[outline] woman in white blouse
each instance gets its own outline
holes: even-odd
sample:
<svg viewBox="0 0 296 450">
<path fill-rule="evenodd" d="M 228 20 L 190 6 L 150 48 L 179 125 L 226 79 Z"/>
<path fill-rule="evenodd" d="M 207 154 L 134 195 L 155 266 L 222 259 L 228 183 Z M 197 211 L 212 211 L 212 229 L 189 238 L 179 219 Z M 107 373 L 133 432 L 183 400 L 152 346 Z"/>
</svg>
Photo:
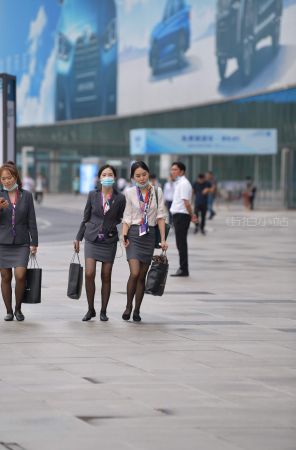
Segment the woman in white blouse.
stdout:
<svg viewBox="0 0 296 450">
<path fill-rule="evenodd" d="M 160 230 L 161 240 L 160 245 L 163 250 L 167 250 L 168 246 L 165 237 L 165 219 L 166 215 L 162 190 L 158 186 L 156 194 L 155 188 L 149 183 L 149 167 L 142 161 L 136 161 L 131 168 L 131 179 L 135 181 L 135 186 L 126 191 L 126 205 L 123 217 L 122 225 L 123 240 L 127 255 L 130 270 L 130 274 L 127 285 L 127 303 L 126 308 L 122 316 L 123 320 L 129 320 L 133 309 L 133 300 L 135 296 L 135 307 L 133 313 L 133 320 L 136 322 L 141 322 L 140 309 L 144 293 L 146 275 L 153 255 L 155 243 L 155 228 L 157 224 Z"/>
</svg>

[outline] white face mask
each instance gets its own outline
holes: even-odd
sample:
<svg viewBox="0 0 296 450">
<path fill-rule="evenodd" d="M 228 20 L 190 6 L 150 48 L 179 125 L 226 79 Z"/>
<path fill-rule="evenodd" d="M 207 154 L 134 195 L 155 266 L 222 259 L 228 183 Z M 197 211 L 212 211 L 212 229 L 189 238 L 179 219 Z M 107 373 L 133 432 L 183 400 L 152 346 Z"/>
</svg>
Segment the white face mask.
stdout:
<svg viewBox="0 0 296 450">
<path fill-rule="evenodd" d="M 10 188 L 8 188 L 3 186 L 3 189 L 8 192 L 12 192 L 14 190 L 18 188 L 18 184 L 16 183 Z"/>
</svg>

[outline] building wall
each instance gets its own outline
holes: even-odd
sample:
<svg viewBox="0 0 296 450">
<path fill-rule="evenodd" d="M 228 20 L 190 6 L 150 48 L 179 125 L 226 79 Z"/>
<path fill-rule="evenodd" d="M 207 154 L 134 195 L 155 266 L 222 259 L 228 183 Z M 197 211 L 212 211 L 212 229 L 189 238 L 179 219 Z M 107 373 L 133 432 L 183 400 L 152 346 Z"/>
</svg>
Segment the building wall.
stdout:
<svg viewBox="0 0 296 450">
<path fill-rule="evenodd" d="M 100 156 L 102 160 L 116 158 L 128 162 L 129 154 L 129 130 L 136 128 L 196 128 L 200 127 L 235 128 L 278 128 L 278 137 L 279 151 L 276 157 L 268 156 L 214 156 L 210 159 L 204 156 L 192 156 L 183 158 L 189 167 L 188 176 L 192 179 L 196 178 L 197 173 L 208 169 L 210 165 L 220 180 L 243 180 L 246 175 L 256 176 L 262 187 L 267 190 L 274 188 L 279 189 L 281 181 L 281 149 L 288 148 L 291 155 L 287 157 L 295 162 L 294 152 L 296 152 L 296 107 L 295 96 L 296 88 L 236 101 L 208 105 L 200 107 L 182 109 L 152 114 L 115 118 L 86 119 L 50 125 L 27 127 L 19 127 L 17 131 L 17 148 L 20 153 L 22 146 L 34 146 L 36 153 L 36 161 L 53 159 L 58 162 L 79 164 L 80 158 L 90 156 Z M 159 157 L 148 158 L 152 171 L 158 174 L 159 164 Z M 290 169 L 290 174 L 288 182 L 290 191 L 295 189 L 295 171 Z M 275 186 L 272 186 L 272 173 L 275 173 Z M 62 190 L 69 190 L 70 180 Z M 69 178 L 74 174 L 68 173 Z"/>
</svg>

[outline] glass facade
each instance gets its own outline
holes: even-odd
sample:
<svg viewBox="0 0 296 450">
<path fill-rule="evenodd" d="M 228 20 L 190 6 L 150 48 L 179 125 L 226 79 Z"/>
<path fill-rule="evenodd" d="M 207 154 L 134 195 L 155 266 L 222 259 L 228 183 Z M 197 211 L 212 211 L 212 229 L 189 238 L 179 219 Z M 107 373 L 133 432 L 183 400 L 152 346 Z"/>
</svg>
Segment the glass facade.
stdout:
<svg viewBox="0 0 296 450">
<path fill-rule="evenodd" d="M 296 115 L 295 88 L 286 90 L 263 95 L 262 102 L 259 96 L 237 101 L 226 102 L 200 107 L 181 109 L 146 115 L 117 118 L 108 118 L 86 119 L 50 125 L 33 127 L 19 127 L 17 133 L 17 146 L 20 153 L 23 146 L 33 146 L 35 150 L 34 163 L 36 172 L 41 168 L 49 173 L 49 189 L 54 192 L 66 192 L 71 190 L 72 180 L 76 173 L 83 157 L 95 156 L 103 163 L 107 160 L 119 160 L 119 176 L 127 177 L 129 170 L 129 130 L 139 128 L 197 128 L 201 127 L 230 128 L 278 128 L 278 155 L 271 156 L 183 156 L 182 159 L 188 167 L 188 177 L 193 181 L 199 173 L 209 169 L 214 171 L 216 176 L 220 181 L 237 180 L 243 181 L 247 175 L 254 177 L 261 191 L 279 190 L 285 186 L 285 206 L 296 207 L 295 198 L 295 189 Z M 148 160 L 153 173 L 160 174 L 160 156 L 150 156 Z M 283 173 L 283 150 L 288 162 Z"/>
</svg>

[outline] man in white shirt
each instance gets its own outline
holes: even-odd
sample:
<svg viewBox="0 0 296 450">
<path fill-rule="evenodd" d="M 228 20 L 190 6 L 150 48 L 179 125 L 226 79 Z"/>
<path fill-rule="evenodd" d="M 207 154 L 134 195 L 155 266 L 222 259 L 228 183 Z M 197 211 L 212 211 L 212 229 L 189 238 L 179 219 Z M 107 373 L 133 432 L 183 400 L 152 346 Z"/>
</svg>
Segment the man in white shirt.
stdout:
<svg viewBox="0 0 296 450">
<path fill-rule="evenodd" d="M 171 169 L 171 173 L 172 179 L 176 182 L 173 200 L 170 210 L 173 217 L 173 221 L 176 239 L 176 243 L 179 254 L 180 266 L 176 273 L 171 275 L 177 277 L 185 277 L 189 276 L 188 261 L 188 255 L 187 236 L 191 220 L 195 223 L 197 222 L 197 218 L 193 211 L 191 206 L 192 192 L 192 186 L 188 179 L 185 177 L 186 167 L 182 162 L 173 162 Z"/>
</svg>

